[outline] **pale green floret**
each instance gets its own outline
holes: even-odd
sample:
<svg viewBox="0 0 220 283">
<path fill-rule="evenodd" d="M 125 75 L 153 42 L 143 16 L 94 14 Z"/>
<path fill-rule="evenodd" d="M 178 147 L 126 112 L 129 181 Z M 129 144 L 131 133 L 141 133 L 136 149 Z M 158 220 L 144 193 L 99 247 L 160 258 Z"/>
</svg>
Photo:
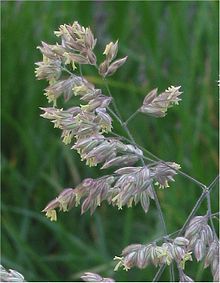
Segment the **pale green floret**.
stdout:
<svg viewBox="0 0 220 283">
<path fill-rule="evenodd" d="M 84 105 L 80 104 L 80 106 L 83 112 L 84 111 L 90 111 L 91 106 L 88 104 Z"/>
<path fill-rule="evenodd" d="M 82 86 L 75 86 L 71 89 L 73 90 L 75 96 L 80 95 L 85 95 L 87 93 L 88 89 L 85 85 L 80 85 Z"/>
<path fill-rule="evenodd" d="M 185 265 L 186 261 L 192 261 L 192 255 L 191 257 L 192 252 L 189 252 L 185 254 L 184 257 L 180 262 L 180 267 L 183 269 L 185 269 Z"/>
<path fill-rule="evenodd" d="M 47 217 L 52 221 L 57 221 L 57 214 L 55 209 L 51 209 L 53 210 L 48 210 L 46 213 L 46 217 Z"/>
<path fill-rule="evenodd" d="M 166 256 L 167 252 L 166 254 L 166 250 L 161 247 L 156 247 L 155 250 L 157 257 L 160 258 L 164 256 Z"/>
<path fill-rule="evenodd" d="M 72 140 L 72 136 L 73 137 L 71 133 L 72 132 L 68 132 L 63 136 L 63 140 L 62 140 L 65 145 L 70 144 Z"/>
<path fill-rule="evenodd" d="M 64 52 L 63 56 L 65 57 L 65 61 L 64 64 L 66 65 L 71 64 L 72 66 L 73 71 L 77 69 L 76 65 L 75 64 L 75 63 L 71 57 L 68 52 Z"/>
<path fill-rule="evenodd" d="M 115 256 L 113 260 L 119 260 L 119 261 L 116 265 L 114 269 L 114 271 L 116 271 L 121 267 L 123 267 L 123 270 L 127 271 L 131 268 L 125 264 L 124 261 L 124 257 L 121 257 Z"/>
<path fill-rule="evenodd" d="M 115 260 L 119 261 L 116 265 L 114 269 L 114 271 L 116 271 L 121 267 L 123 266 L 123 257 L 121 257 L 115 256 L 113 260 Z"/>
<path fill-rule="evenodd" d="M 131 198 L 130 198 L 127 203 L 127 207 L 130 208 L 131 208 L 133 204 L 133 200 L 135 199 Z"/>
<path fill-rule="evenodd" d="M 88 165 L 90 167 L 97 166 L 97 163 L 95 157 L 90 157 L 92 158 L 88 158 L 86 161 L 86 165 Z"/>
<path fill-rule="evenodd" d="M 160 182 L 157 182 L 153 183 L 157 186 L 159 186 L 160 189 L 169 188 L 170 187 L 167 180 L 166 182 L 165 180 L 165 185 L 164 186 L 159 183 Z"/>
<path fill-rule="evenodd" d="M 109 42 L 111 43 L 107 44 L 103 53 L 103 54 L 107 56 L 108 55 L 110 50 L 114 44 L 113 42 Z"/>
<path fill-rule="evenodd" d="M 112 131 L 112 125 L 108 124 L 103 122 L 103 124 L 101 121 L 100 125 L 101 129 L 101 134 L 106 133 L 108 133 Z"/>
<path fill-rule="evenodd" d="M 75 206 L 78 207 L 76 206 L 80 205 L 81 195 L 79 193 L 75 193 Z"/>
<path fill-rule="evenodd" d="M 59 201 L 60 207 L 60 211 L 67 212 L 68 210 L 68 205 L 66 201 L 60 200 Z"/>
</svg>

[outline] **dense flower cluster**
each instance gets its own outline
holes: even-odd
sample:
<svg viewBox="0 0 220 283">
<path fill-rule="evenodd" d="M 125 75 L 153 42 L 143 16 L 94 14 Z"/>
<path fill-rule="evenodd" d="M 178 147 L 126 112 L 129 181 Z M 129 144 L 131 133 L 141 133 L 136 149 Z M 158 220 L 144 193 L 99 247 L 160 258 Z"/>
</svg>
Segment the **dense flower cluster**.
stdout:
<svg viewBox="0 0 220 283">
<path fill-rule="evenodd" d="M 176 172 L 173 170 L 163 170 L 165 167 L 159 164 L 149 169 L 147 166 L 139 167 L 123 167 L 117 170 L 111 175 L 107 175 L 97 179 L 88 178 L 86 179 L 74 189 L 71 188 L 65 189 L 53 200 L 44 208 L 43 212 L 53 221 L 57 220 L 56 210 L 54 209 L 58 208 L 62 211 L 67 211 L 74 206 L 78 206 L 82 201 L 81 208 L 81 212 L 82 214 L 89 210 L 92 214 L 98 206 L 100 206 L 102 202 L 106 200 L 110 204 L 117 206 L 120 210 L 124 206 L 132 207 L 132 204 L 140 203 L 146 214 L 150 204 L 150 199 L 154 199 L 154 190 L 152 186 L 153 180 L 158 180 L 158 176 L 162 176 L 163 178 L 160 184 L 161 186 L 165 180 L 166 184 Z M 168 164 L 172 169 L 172 162 Z M 176 164 L 174 162 L 174 169 Z"/>
<path fill-rule="evenodd" d="M 178 105 L 178 103 L 181 99 L 179 97 L 182 92 L 179 91 L 180 87 L 181 86 L 176 87 L 172 86 L 157 96 L 157 89 L 152 90 L 145 98 L 143 102 L 143 104 L 139 111 L 145 113 L 146 113 L 155 117 L 164 117 L 166 114 L 168 108 L 172 107 L 173 103 L 174 104 Z"/>
<path fill-rule="evenodd" d="M 108 44 L 106 46 L 104 53 L 103 53 L 106 57 L 106 59 L 100 64 L 99 69 L 99 74 L 103 77 L 109 76 L 114 74 L 117 70 L 118 68 L 124 64 L 127 59 L 127 56 L 123 58 L 116 60 L 113 63 L 112 60 L 117 56 L 118 48 L 118 41 L 114 42 L 116 43 L 111 42 Z"/>
<path fill-rule="evenodd" d="M 76 62 L 82 64 L 90 64 L 95 65 L 96 63 L 96 57 L 93 51 L 97 41 L 94 37 L 89 27 L 86 28 L 82 26 L 77 22 L 75 22 L 71 25 L 69 25 L 65 24 L 60 26 L 59 31 L 55 31 L 55 36 L 60 37 L 62 41 L 62 45 L 65 51 L 64 56 L 68 62 L 72 60 L 73 64 Z"/>
<path fill-rule="evenodd" d="M 118 262 L 115 268 L 115 270 L 122 266 L 126 270 L 130 269 L 130 268 L 135 266 L 141 269 L 146 267 L 151 264 L 155 266 L 165 264 L 169 265 L 175 260 L 180 268 L 184 269 L 186 260 L 192 260 L 191 253 L 187 251 L 187 246 L 189 241 L 183 237 L 178 237 L 172 242 L 166 242 L 159 246 L 154 243 L 146 245 L 138 244 L 132 244 L 125 248 L 122 252 L 122 257 L 114 257 Z"/>
<path fill-rule="evenodd" d="M 86 164 L 90 166 L 95 166 L 100 163 L 104 163 L 102 169 L 117 165 L 131 165 L 138 161 L 142 155 L 142 151 L 131 145 L 127 145 L 113 138 L 104 138 L 103 133 L 111 132 L 112 128 L 112 120 L 107 109 L 111 101 L 111 97 L 103 95 L 101 89 L 95 89 L 94 85 L 87 81 L 84 77 L 75 75 L 69 71 L 67 67 L 70 62 L 74 65 L 73 70 L 76 68 L 74 63 L 96 65 L 96 57 L 93 51 L 96 41 L 90 29 L 82 27 L 76 21 L 72 26 L 68 25 L 61 25 L 59 31 L 54 33 L 61 38 L 63 44 L 49 45 L 43 42 L 39 48 L 43 55 L 43 61 L 38 63 L 37 62 L 36 75 L 38 79 L 45 79 L 49 80 L 49 85 L 45 90 L 45 94 L 49 101 L 54 103 L 54 107 L 41 108 L 44 112 L 41 116 L 52 121 L 55 127 L 60 128 L 62 132 L 61 136 L 64 143 L 69 145 L 74 139 L 75 143 L 72 147 L 80 153 L 82 160 L 86 160 Z M 68 109 L 64 109 L 55 107 L 58 98 L 63 96 L 65 101 L 71 99 L 74 95 L 79 97 L 83 104 L 79 106 L 72 107 Z M 116 54 L 116 45 L 114 49 L 110 43 L 106 46 L 105 55 L 108 62 L 112 61 Z M 68 77 L 61 75 L 66 72 Z"/>
<path fill-rule="evenodd" d="M 62 211 L 67 211 L 75 205 L 76 205 L 76 195 L 74 190 L 70 188 L 66 188 L 68 189 L 65 189 L 53 200 L 49 202 L 43 211 L 44 212 L 45 212 L 47 217 L 51 219 L 51 221 L 55 221 L 57 220 L 57 216 L 55 208 L 59 208 L 61 212 Z"/>
<path fill-rule="evenodd" d="M 180 282 L 193 282 L 193 280 L 183 272 L 186 261 L 192 261 L 194 255 L 197 261 L 205 260 L 204 268 L 211 266 L 212 273 L 214 282 L 218 282 L 220 273 L 219 264 L 219 242 L 215 237 L 211 228 L 207 223 L 208 219 L 207 215 L 203 216 L 196 216 L 191 220 L 186 229 L 184 237 L 180 236 L 174 239 L 168 239 L 160 246 L 156 245 L 156 243 L 151 243 L 146 245 L 142 244 L 133 244 L 126 247 L 122 252 L 122 257 L 115 256 L 115 260 L 119 262 L 116 264 L 115 271 L 122 266 L 126 271 L 133 267 L 144 268 L 151 264 L 158 266 L 165 264 L 169 266 L 174 261 L 176 262 L 179 269 L 180 277 Z"/>
<path fill-rule="evenodd" d="M 43 61 L 37 64 L 36 73 L 37 79 L 45 79 L 49 80 L 49 85 L 45 90 L 45 94 L 49 102 L 54 102 L 53 107 L 41 108 L 43 111 L 42 117 L 51 120 L 55 127 L 62 130 L 61 138 L 65 144 L 71 144 L 73 149 L 77 151 L 88 166 L 95 166 L 98 164 L 102 164 L 101 170 L 114 166 L 123 167 L 113 173 L 111 176 L 105 176 L 96 180 L 90 179 L 86 179 L 74 189 L 66 189 L 59 194 L 59 196 L 50 202 L 43 211 L 52 221 L 57 219 L 55 207 L 63 211 L 67 211 L 72 207 L 78 205 L 82 199 L 81 209 L 82 213 L 90 209 L 91 213 L 105 200 L 121 209 L 125 205 L 132 206 L 133 201 L 136 205 L 139 201 L 146 213 L 149 209 L 150 199 L 154 199 L 154 191 L 152 185 L 153 180 L 161 187 L 168 187 L 168 181 L 172 180 L 180 166 L 174 163 L 158 163 L 149 169 L 147 166 L 141 167 L 127 167 L 134 164 L 142 158 L 143 152 L 133 145 L 124 143 L 120 140 L 114 137 L 107 137 L 103 135 L 112 131 L 112 119 L 108 112 L 108 108 L 111 101 L 111 97 L 105 96 L 100 89 L 96 89 L 94 85 L 81 76 L 73 74 L 68 66 L 71 62 L 73 72 L 76 68 L 75 63 L 96 65 L 96 57 L 93 51 L 96 41 L 90 29 L 82 27 L 76 22 L 71 25 L 62 25 L 55 34 L 61 38 L 61 44 L 51 45 L 43 42 L 39 48 L 43 56 Z M 116 70 L 127 58 L 123 58 L 112 62 L 116 57 L 118 49 L 118 42 L 112 43 L 107 44 L 104 53 L 106 59 L 99 67 L 99 73 L 104 77 L 108 75 L 113 74 Z M 56 107 L 56 102 L 62 95 L 66 102 L 74 96 L 78 96 L 83 104 L 66 109 Z M 67 78 L 64 74 L 68 74 Z"/>
<path fill-rule="evenodd" d="M 55 128 L 62 130 L 61 137 L 65 144 L 70 144 L 72 149 L 76 150 L 89 167 L 99 165 L 101 169 L 117 167 L 113 172 L 96 179 L 87 178 L 74 188 L 66 188 L 54 199 L 47 204 L 43 211 L 52 222 L 57 220 L 57 209 L 64 212 L 69 211 L 72 207 L 80 205 L 82 214 L 89 210 L 91 215 L 104 200 L 111 205 L 116 206 L 120 209 L 125 206 L 130 207 L 134 204 L 140 203 L 145 213 L 149 211 L 150 199 L 155 200 L 158 206 L 158 199 L 154 188 L 154 184 L 162 188 L 169 187 L 169 182 L 173 180 L 180 167 L 177 163 L 164 161 L 144 163 L 144 154 L 130 137 L 131 144 L 123 143 L 122 139 L 113 137 L 111 133 L 113 127 L 111 114 L 118 119 L 125 130 L 129 119 L 124 123 L 111 108 L 112 97 L 104 95 L 101 89 L 98 89 L 82 75 L 81 68 L 77 74 L 78 65 L 86 64 L 94 66 L 104 81 L 107 76 L 113 75 L 126 61 L 127 57 L 115 60 L 118 52 L 118 41 L 107 44 L 104 51 L 105 58 L 103 62 L 98 64 L 94 49 L 97 41 L 89 28 L 82 27 L 77 21 L 71 25 L 61 25 L 59 30 L 54 33 L 62 41 L 53 45 L 42 42 L 42 46 L 38 47 L 43 56 L 43 61 L 36 63 L 36 78 L 47 80 L 49 84 L 44 91 L 49 103 L 53 103 L 53 107 L 43 107 L 41 116 L 51 121 Z M 184 235 L 173 239 L 166 237 L 166 241 L 159 245 L 155 242 L 147 244 L 136 244 L 130 245 L 123 250 L 121 257 L 114 257 L 118 261 L 115 270 L 122 266 L 126 271 L 133 267 L 144 268 L 151 264 L 155 266 L 169 265 L 174 262 L 178 266 L 180 282 L 194 282 L 191 278 L 184 273 L 185 263 L 195 257 L 197 261 L 205 260 L 205 267 L 211 266 L 212 275 L 215 281 L 219 281 L 219 243 L 208 223 L 207 215 L 194 217 L 187 226 Z M 172 86 L 158 95 L 156 89 L 152 90 L 145 98 L 141 107 L 135 113 L 141 112 L 157 117 L 164 117 L 168 109 L 179 102 L 181 93 L 180 87 Z M 88 282 L 115 282 L 110 278 L 103 278 L 99 274 L 87 272 L 80 278 Z M 64 101 L 75 100 L 74 106 L 66 109 L 57 106 L 58 100 L 63 97 Z M 134 165 L 141 160 L 142 164 Z"/>
<path fill-rule="evenodd" d="M 70 144 L 74 138 L 76 142 L 71 148 L 74 149 L 81 155 L 82 160 L 86 160 L 87 165 L 91 166 L 95 166 L 100 163 L 104 163 L 102 169 L 117 165 L 131 165 L 138 161 L 143 154 L 142 151 L 131 145 L 124 144 L 116 138 L 106 137 L 102 135 L 103 133 L 111 130 L 111 118 L 107 113 L 105 108 L 98 108 L 93 112 L 84 111 L 79 107 L 76 106 L 65 110 L 52 107 L 48 108 L 41 108 L 44 112 L 41 116 L 50 120 L 54 123 L 54 127 L 60 128 L 63 131 L 61 136 L 65 144 Z"/>
<path fill-rule="evenodd" d="M 219 273 L 220 275 L 219 256 L 219 241 L 215 237 L 211 228 L 207 223 L 208 219 L 207 215 L 203 216 L 197 216 L 192 219 L 189 224 L 187 228 L 185 233 L 185 237 L 189 240 L 189 247 L 193 252 L 197 261 L 202 261 L 205 257 L 205 268 L 211 265 L 211 269 L 214 281 L 220 281 Z"/>
<path fill-rule="evenodd" d="M 153 168 L 152 173 L 156 181 L 155 185 L 159 185 L 160 188 L 165 188 L 169 187 L 168 181 L 174 181 L 174 180 L 173 176 L 177 174 L 177 170 L 181 169 L 180 168 L 180 165 L 176 163 L 172 162 L 161 162 Z"/>
</svg>

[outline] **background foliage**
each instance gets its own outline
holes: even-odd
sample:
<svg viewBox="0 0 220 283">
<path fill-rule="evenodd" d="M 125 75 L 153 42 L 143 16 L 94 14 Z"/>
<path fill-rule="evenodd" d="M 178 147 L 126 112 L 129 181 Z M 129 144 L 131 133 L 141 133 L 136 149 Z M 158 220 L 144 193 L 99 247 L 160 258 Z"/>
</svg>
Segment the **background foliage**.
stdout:
<svg viewBox="0 0 220 283">
<path fill-rule="evenodd" d="M 128 61 L 110 80 L 111 89 L 125 120 L 140 105 L 145 94 L 154 87 L 164 90 L 170 85 L 181 85 L 184 92 L 180 106 L 172 108 L 164 119 L 149 118 L 140 114 L 130 125 L 137 142 L 154 153 L 162 159 L 180 163 L 183 170 L 208 185 L 217 174 L 218 156 L 217 158 L 218 126 L 217 106 L 218 54 L 218 2 L 211 1 L 201 2 L 165 2 L 101 2 L 84 1 L 64 2 L 49 1 L 41 2 L 22 1 L 10 2 L 2 2 L 2 179 L 2 262 L 5 267 L 17 269 L 30 281 L 72 281 L 78 279 L 82 271 L 94 271 L 121 280 L 151 281 L 156 271 L 152 266 L 142 271 L 133 269 L 129 272 L 122 271 L 113 274 L 112 267 L 109 263 L 113 257 L 121 252 L 122 248 L 131 243 L 150 241 L 161 235 L 162 231 L 156 209 L 152 201 L 149 213 L 145 215 L 140 207 L 120 210 L 102 205 L 91 218 L 88 213 L 80 217 L 80 208 L 73 209 L 70 213 L 59 215 L 58 223 L 51 223 L 40 212 L 47 202 L 55 196 L 64 187 L 73 187 L 86 177 L 95 177 L 100 176 L 99 168 L 87 168 L 76 153 L 59 141 L 59 130 L 54 130 L 51 124 L 39 117 L 40 112 L 39 107 L 48 105 L 42 91 L 47 83 L 34 80 L 34 62 L 41 60 L 40 54 L 36 49 L 42 40 L 53 44 L 56 39 L 52 32 L 61 24 L 77 20 L 83 25 L 91 27 L 98 39 L 97 54 L 102 52 L 106 43 L 119 38 L 120 56 L 129 55 Z M 178 176 L 175 183 L 169 189 L 158 192 L 168 227 L 170 233 L 180 228 L 201 192 L 200 188 L 184 177 Z M 209 271 L 202 272 L 201 264 L 195 265 L 187 264 L 185 272 L 197 280 L 211 280 Z M 101 85 L 97 75 L 92 69 L 83 70 L 89 75 L 88 79 Z M 212 192 L 213 211 L 217 211 L 217 189 Z M 206 203 L 204 202 L 199 213 L 206 213 Z M 116 122 L 115 127 L 118 133 L 123 134 Z M 161 279 L 168 280 L 168 270 Z"/>
</svg>

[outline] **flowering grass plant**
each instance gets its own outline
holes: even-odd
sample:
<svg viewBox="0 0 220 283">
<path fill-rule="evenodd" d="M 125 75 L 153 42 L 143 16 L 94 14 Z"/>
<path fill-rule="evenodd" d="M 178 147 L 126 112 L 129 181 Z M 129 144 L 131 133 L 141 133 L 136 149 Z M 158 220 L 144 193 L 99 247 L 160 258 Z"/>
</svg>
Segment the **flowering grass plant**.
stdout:
<svg viewBox="0 0 220 283">
<path fill-rule="evenodd" d="M 100 166 L 100 172 L 108 168 L 110 173 L 95 179 L 90 177 L 85 179 L 74 188 L 66 188 L 56 197 L 46 205 L 43 211 L 51 221 L 57 221 L 57 209 L 64 212 L 69 211 L 72 207 L 80 206 L 82 214 L 89 210 L 91 214 L 105 201 L 110 205 L 115 206 L 121 209 L 125 206 L 129 207 L 140 204 L 146 214 L 149 210 L 151 201 L 155 202 L 164 231 L 164 237 L 147 244 L 133 244 L 126 247 L 119 256 L 115 257 L 116 264 L 115 271 L 121 268 L 128 270 L 134 267 L 142 269 L 150 265 L 158 266 L 158 271 L 152 281 L 158 281 L 167 265 L 170 271 L 170 280 L 175 282 L 175 267 L 178 271 L 180 282 L 193 282 L 193 279 L 188 276 L 185 271 L 188 261 L 204 261 L 204 268 L 210 266 L 214 281 L 219 281 L 219 242 L 212 219 L 219 214 L 211 211 L 210 194 L 218 178 L 217 176 L 208 187 L 180 170 L 180 165 L 174 162 L 169 162 L 161 160 L 137 144 L 129 129 L 129 123 L 139 112 L 157 118 L 164 117 L 169 109 L 180 102 L 182 93 L 179 86 L 170 86 L 165 90 L 158 94 L 158 90 L 154 89 L 147 94 L 139 108 L 126 121 L 122 120 L 120 113 L 109 88 L 107 78 L 112 75 L 125 64 L 127 57 L 117 58 L 119 41 L 108 43 L 103 52 L 104 57 L 102 62 L 98 62 L 95 52 L 96 40 L 90 28 L 81 26 L 77 21 L 71 25 L 61 25 L 59 30 L 54 32 L 59 42 L 53 45 L 44 42 L 38 47 L 43 56 L 43 61 L 36 63 L 36 79 L 49 81 L 44 93 L 51 107 L 43 107 L 41 116 L 51 121 L 55 128 L 60 128 L 62 141 L 72 149 L 77 151 L 83 161 L 89 166 Z M 168 235 L 166 224 L 156 190 L 169 187 L 169 183 L 174 181 L 175 174 L 179 174 L 191 180 L 202 189 L 201 195 L 189 216 L 180 230 Z M 83 65 L 89 65 L 97 70 L 105 85 L 105 90 L 99 89 L 86 78 L 82 71 Z M 113 282 L 113 279 L 105 278 L 98 274 L 87 272 L 81 278 L 85 281 Z M 196 216 L 197 211 L 204 199 L 207 201 L 207 211 L 205 215 Z M 125 132 L 125 136 L 120 136 L 114 132 L 113 122 L 119 123 Z M 74 101 L 79 105 L 64 109 L 63 103 Z"/>
</svg>

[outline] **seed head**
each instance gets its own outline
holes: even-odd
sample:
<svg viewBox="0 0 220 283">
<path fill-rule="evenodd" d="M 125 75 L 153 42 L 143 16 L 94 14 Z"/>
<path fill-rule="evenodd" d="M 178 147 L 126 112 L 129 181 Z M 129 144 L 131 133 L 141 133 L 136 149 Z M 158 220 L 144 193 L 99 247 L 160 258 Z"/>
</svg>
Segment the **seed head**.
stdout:
<svg viewBox="0 0 220 283">
<path fill-rule="evenodd" d="M 35 74 L 37 79 L 40 80 L 45 79 L 49 81 L 53 81 L 59 79 L 59 78 L 61 74 L 61 61 L 59 60 L 53 60 L 46 57 L 44 57 L 43 61 L 35 63 L 37 66 L 35 70 Z"/>
<path fill-rule="evenodd" d="M 177 174 L 176 170 L 179 170 L 181 166 L 173 162 L 165 162 L 163 163 L 159 163 L 154 167 L 152 169 L 152 176 L 156 181 L 156 185 L 159 185 L 160 188 L 165 188 L 169 187 L 168 181 L 174 181 L 174 180 L 173 176 Z"/>
<path fill-rule="evenodd" d="M 46 207 L 41 211 L 44 212 L 45 212 L 47 217 L 50 218 L 51 221 L 56 221 L 57 219 L 56 208 L 58 208 L 62 211 L 65 212 L 71 209 L 75 204 L 75 192 L 73 189 L 69 188 L 68 189 L 64 189 L 55 199 L 48 203 Z"/>
<path fill-rule="evenodd" d="M 143 104 L 139 111 L 150 115 L 156 117 L 164 117 L 166 114 L 167 110 L 175 104 L 178 105 L 178 103 L 181 99 L 180 100 L 179 95 L 183 92 L 179 92 L 180 86 L 177 87 L 171 86 L 164 92 L 157 96 L 157 89 L 152 90 L 145 98 L 143 102 Z"/>
</svg>

